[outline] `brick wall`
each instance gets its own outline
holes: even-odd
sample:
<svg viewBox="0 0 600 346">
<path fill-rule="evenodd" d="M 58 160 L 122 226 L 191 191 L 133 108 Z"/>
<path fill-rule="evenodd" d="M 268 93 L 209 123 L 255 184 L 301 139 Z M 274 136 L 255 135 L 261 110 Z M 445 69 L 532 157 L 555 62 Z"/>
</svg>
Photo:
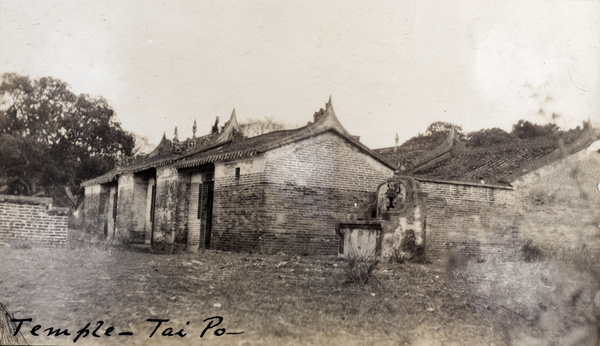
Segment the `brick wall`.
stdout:
<svg viewBox="0 0 600 346">
<path fill-rule="evenodd" d="M 179 173 L 177 197 L 177 206 L 176 223 L 177 227 L 174 242 L 181 244 L 186 244 L 188 236 L 188 218 L 190 202 L 191 183 L 190 182 L 189 175 Z"/>
<path fill-rule="evenodd" d="M 177 216 L 178 196 L 180 191 L 179 176 L 176 168 L 169 166 L 157 167 L 156 194 L 153 237 L 152 241 L 153 247 L 161 248 L 163 243 L 173 243 L 175 239 L 177 227 Z"/>
<path fill-rule="evenodd" d="M 48 209 L 52 202 L 52 198 L 41 198 L 33 197 L 0 195 L 0 242 L 12 243 L 23 242 L 44 246 L 50 246 L 65 245 L 67 241 L 68 223 L 68 210 L 57 210 Z"/>
<path fill-rule="evenodd" d="M 195 171 L 179 172 L 179 183 L 180 189 L 178 211 L 178 239 L 176 241 L 186 244 L 186 251 L 195 252 L 200 248 L 204 248 L 205 242 L 205 222 L 207 214 L 206 208 L 207 204 L 208 188 L 207 183 L 213 180 L 214 172 L 214 165 L 207 165 L 199 168 Z"/>
<path fill-rule="evenodd" d="M 427 238 L 426 253 L 429 259 L 436 259 L 443 258 L 449 250 L 458 251 L 467 256 L 477 258 L 487 254 L 500 254 L 507 255 L 513 251 L 513 243 L 518 241 L 514 225 L 514 218 L 512 214 L 515 201 L 514 190 L 499 187 L 470 185 L 466 184 L 419 179 L 423 192 L 428 194 L 426 203 L 428 211 L 426 229 Z"/>
<path fill-rule="evenodd" d="M 188 224 L 187 243 L 186 250 L 193 252 L 199 248 L 201 240 L 201 220 L 198 216 L 198 211 L 200 194 L 201 190 L 201 180 L 196 180 L 192 179 L 190 186 L 189 196 L 188 219 Z"/>
<path fill-rule="evenodd" d="M 422 190 L 428 194 L 427 241 L 427 254 L 432 259 L 443 258 L 448 250 L 458 251 L 470 257 L 479 258 L 489 254 L 496 254 L 508 259 L 515 259 L 524 243 L 531 241 L 557 256 L 571 256 L 574 252 L 596 257 L 600 255 L 600 197 L 598 171 L 600 167 L 600 154 L 583 151 L 541 168 L 524 176 L 513 182 L 514 190 L 485 186 L 468 185 L 427 180 L 421 181 Z"/>
<path fill-rule="evenodd" d="M 363 153 L 333 133 L 327 133 L 304 141 L 286 146 L 266 153 L 263 163 L 260 158 L 252 165 L 246 162 L 240 171 L 240 176 L 236 179 L 233 166 L 230 175 L 216 176 L 213 230 L 213 243 L 216 248 L 226 250 L 244 250 L 268 252 L 283 252 L 318 254 L 337 254 L 339 240 L 335 232 L 335 225 L 355 211 L 355 207 L 365 202 L 380 182 L 391 176 L 392 170 Z"/>
<path fill-rule="evenodd" d="M 600 155 L 596 152 L 588 153 L 584 150 L 528 174 L 513 182 L 517 192 L 517 201 L 519 207 L 516 211 L 516 226 L 535 243 L 560 253 L 577 253 L 589 255 L 600 256 L 600 192 L 599 188 L 600 178 Z"/>
<path fill-rule="evenodd" d="M 129 173 L 127 174 L 123 174 L 119 176 L 118 184 L 117 203 L 117 214 L 115 228 L 115 236 L 114 241 L 118 243 L 128 243 L 131 235 L 130 232 L 135 229 L 135 219 L 136 221 L 135 213 L 139 213 L 142 211 L 135 207 L 134 202 L 135 193 L 134 192 L 134 180 L 133 173 Z"/>
<path fill-rule="evenodd" d="M 215 177 L 213 205 L 213 216 L 211 240 L 211 247 L 222 250 L 253 251 L 262 251 L 261 244 L 261 234 L 265 231 L 267 211 L 264 206 L 264 182 L 262 173 L 240 174 L 239 180 L 234 177 Z"/>
</svg>

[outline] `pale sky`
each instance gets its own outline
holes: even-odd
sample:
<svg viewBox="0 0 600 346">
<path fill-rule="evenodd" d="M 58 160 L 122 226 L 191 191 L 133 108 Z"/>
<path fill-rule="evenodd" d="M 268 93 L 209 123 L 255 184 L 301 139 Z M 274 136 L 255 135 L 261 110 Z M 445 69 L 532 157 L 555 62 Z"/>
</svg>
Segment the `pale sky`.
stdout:
<svg viewBox="0 0 600 346">
<path fill-rule="evenodd" d="M 157 143 L 165 130 L 170 139 L 177 125 L 180 139 L 191 136 L 192 122 L 197 118 L 199 135 L 208 133 L 216 115 L 226 121 L 234 107 L 239 120 L 268 116 L 300 126 L 311 120 L 314 112 L 323 107 L 331 93 L 335 110 L 342 124 L 371 148 L 392 146 L 397 132 L 401 142 L 423 131 L 429 123 L 439 120 L 460 124 L 467 131 L 493 127 L 510 128 L 519 118 L 545 124 L 554 112 L 561 115 L 556 122 L 563 127 L 574 127 L 589 118 L 600 123 L 600 1 L 346 1 L 251 1 L 48 1 L 0 0 L 0 73 L 14 72 L 36 78 L 49 75 L 69 83 L 74 92 L 106 97 L 124 128 Z"/>
</svg>

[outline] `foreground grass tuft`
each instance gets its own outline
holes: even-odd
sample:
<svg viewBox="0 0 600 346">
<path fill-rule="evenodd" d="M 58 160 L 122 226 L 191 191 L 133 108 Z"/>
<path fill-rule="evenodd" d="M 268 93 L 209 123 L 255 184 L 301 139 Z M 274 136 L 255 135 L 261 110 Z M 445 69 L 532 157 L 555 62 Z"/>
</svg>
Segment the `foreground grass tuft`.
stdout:
<svg viewBox="0 0 600 346">
<path fill-rule="evenodd" d="M 371 277 L 374 270 L 379 262 L 374 256 L 368 256 L 353 254 L 348 257 L 348 266 L 346 270 L 346 274 L 349 282 L 356 284 L 362 285 L 366 285 Z"/>
</svg>

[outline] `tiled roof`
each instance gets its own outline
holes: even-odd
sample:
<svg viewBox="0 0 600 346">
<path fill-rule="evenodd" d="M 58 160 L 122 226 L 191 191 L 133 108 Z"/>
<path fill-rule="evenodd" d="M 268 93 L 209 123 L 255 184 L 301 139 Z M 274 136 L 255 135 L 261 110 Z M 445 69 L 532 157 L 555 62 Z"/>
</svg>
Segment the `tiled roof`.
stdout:
<svg viewBox="0 0 600 346">
<path fill-rule="evenodd" d="M 164 138 L 159 145 L 152 153 L 126 165 L 118 167 L 103 175 L 85 182 L 81 185 L 86 186 L 105 183 L 115 180 L 119 174 L 143 171 L 150 168 L 173 164 L 178 168 L 185 168 L 198 166 L 208 163 L 212 163 L 257 155 L 276 148 L 328 132 L 334 133 L 348 141 L 364 153 L 379 161 L 393 170 L 394 165 L 361 143 L 347 132 L 339 122 L 334 112 L 330 99 L 326 106 L 314 115 L 314 122 L 298 129 L 277 131 L 249 138 L 242 138 L 229 131 L 228 137 L 223 138 L 220 133 L 216 139 L 205 136 L 206 140 L 186 150 L 186 142 L 174 143 Z M 227 124 L 223 132 L 227 134 Z"/>
<path fill-rule="evenodd" d="M 424 157 L 428 153 L 436 148 L 444 142 L 443 137 L 440 140 L 426 141 L 408 144 L 406 143 L 396 147 L 389 147 L 376 149 L 372 149 L 388 161 L 394 164 L 400 171 L 412 167 Z"/>
<path fill-rule="evenodd" d="M 495 184 L 509 184 L 518 177 L 587 147 L 596 139 L 592 127 L 588 125 L 581 130 L 573 130 L 567 133 L 560 138 L 552 139 L 548 138 L 538 139 L 521 140 L 511 143 L 480 147 L 466 147 L 460 140 L 448 145 L 448 139 L 429 152 L 421 149 L 410 152 L 397 150 L 395 154 L 386 148 L 383 154 L 388 160 L 395 162 L 409 162 L 413 165 L 400 170 L 404 173 L 417 176 L 449 180 Z M 406 155 L 411 160 L 402 160 L 401 155 Z M 418 159 L 420 155 L 427 159 Z"/>
</svg>

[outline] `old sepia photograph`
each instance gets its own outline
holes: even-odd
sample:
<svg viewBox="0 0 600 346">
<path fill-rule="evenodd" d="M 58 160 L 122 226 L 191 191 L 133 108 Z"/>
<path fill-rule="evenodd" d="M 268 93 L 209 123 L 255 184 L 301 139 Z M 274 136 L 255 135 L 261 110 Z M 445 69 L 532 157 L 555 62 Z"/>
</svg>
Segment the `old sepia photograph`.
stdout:
<svg viewBox="0 0 600 346">
<path fill-rule="evenodd" d="M 391 345 L 600 346 L 600 1 L 540 0 L 510 1 L 325 0 L 281 1 L 273 0 L 0 0 L 0 345 Z"/>
</svg>

